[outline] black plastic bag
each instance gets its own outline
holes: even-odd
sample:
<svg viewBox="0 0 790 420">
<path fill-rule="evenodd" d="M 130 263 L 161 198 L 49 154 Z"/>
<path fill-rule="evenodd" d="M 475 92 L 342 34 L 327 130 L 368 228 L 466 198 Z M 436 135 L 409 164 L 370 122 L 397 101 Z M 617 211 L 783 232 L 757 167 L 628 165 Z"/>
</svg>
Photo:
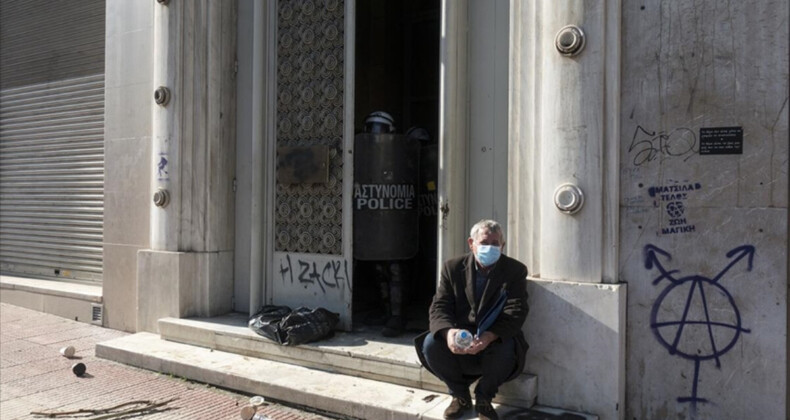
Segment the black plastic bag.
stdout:
<svg viewBox="0 0 790 420">
<path fill-rule="evenodd" d="M 284 345 L 296 345 L 321 339 L 332 334 L 336 325 L 339 321 L 339 314 L 334 313 L 320 307 L 314 310 L 304 307 L 300 307 L 293 311 L 278 324 L 285 335 Z"/>
<path fill-rule="evenodd" d="M 257 313 L 250 317 L 248 324 L 249 328 L 258 334 L 282 345 L 286 339 L 284 331 L 279 326 L 280 321 L 287 316 L 291 312 L 291 308 L 287 306 L 266 305 L 260 309 Z"/>
<path fill-rule="evenodd" d="M 321 339 L 331 335 L 339 320 L 339 315 L 322 308 L 312 309 L 302 307 L 292 310 L 286 306 L 266 305 L 249 319 L 248 326 L 256 333 L 281 345 L 296 345 Z"/>
</svg>

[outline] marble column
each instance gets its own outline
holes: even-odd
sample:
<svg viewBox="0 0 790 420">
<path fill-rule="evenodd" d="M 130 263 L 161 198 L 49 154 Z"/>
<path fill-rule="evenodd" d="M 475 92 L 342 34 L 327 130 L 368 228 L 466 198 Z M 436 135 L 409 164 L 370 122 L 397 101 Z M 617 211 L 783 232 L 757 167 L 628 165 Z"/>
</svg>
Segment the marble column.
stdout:
<svg viewBox="0 0 790 420">
<path fill-rule="evenodd" d="M 156 321 L 161 317 L 212 316 L 230 311 L 232 306 L 233 266 L 235 131 L 235 90 L 236 2 L 198 0 L 158 2 L 154 9 L 154 88 L 158 90 L 152 94 L 152 143 L 151 168 L 150 239 L 151 249 L 138 251 L 138 330 L 157 331 Z"/>
<path fill-rule="evenodd" d="M 508 253 L 529 265 L 530 314 L 524 329 L 531 346 L 526 371 L 538 375 L 540 383 L 539 403 L 564 407 L 597 414 L 601 419 L 621 419 L 625 390 L 625 286 L 617 283 L 619 106 L 620 0 L 566 0 L 546 2 L 511 1 L 508 214 L 509 236 Z"/>
</svg>

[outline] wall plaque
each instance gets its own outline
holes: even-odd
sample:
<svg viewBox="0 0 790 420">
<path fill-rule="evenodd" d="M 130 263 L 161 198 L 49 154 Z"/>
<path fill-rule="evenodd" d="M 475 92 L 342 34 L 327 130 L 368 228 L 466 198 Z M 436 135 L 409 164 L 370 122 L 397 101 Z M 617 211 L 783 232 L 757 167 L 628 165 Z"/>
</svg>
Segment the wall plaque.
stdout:
<svg viewBox="0 0 790 420">
<path fill-rule="evenodd" d="M 700 144 L 699 155 L 718 155 L 743 154 L 743 127 L 714 127 L 712 128 L 700 128 Z"/>
<path fill-rule="evenodd" d="M 328 148 L 325 146 L 315 146 L 293 147 L 282 146 L 277 149 L 278 158 L 277 171 L 277 183 L 290 184 L 300 183 L 304 184 L 317 183 L 328 183 L 328 167 L 329 163 L 328 154 Z"/>
</svg>

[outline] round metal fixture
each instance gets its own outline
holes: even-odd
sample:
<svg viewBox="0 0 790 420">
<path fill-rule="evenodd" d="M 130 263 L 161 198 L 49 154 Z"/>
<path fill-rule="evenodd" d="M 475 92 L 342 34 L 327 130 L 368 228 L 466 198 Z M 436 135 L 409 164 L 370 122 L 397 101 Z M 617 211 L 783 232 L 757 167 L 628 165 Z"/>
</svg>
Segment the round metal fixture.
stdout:
<svg viewBox="0 0 790 420">
<path fill-rule="evenodd" d="M 562 55 L 570 57 L 579 54 L 584 48 L 586 41 L 585 35 L 581 28 L 575 25 L 569 25 L 560 29 L 555 38 L 555 46 Z"/>
<path fill-rule="evenodd" d="M 154 204 L 158 207 L 165 208 L 168 204 L 170 199 L 168 191 L 160 187 L 153 195 L 153 200 Z"/>
<path fill-rule="evenodd" d="M 580 188 L 573 184 L 567 183 L 561 185 L 555 190 L 554 197 L 554 202 L 557 208 L 562 212 L 568 214 L 573 214 L 578 212 L 584 204 L 584 197 Z"/>
<path fill-rule="evenodd" d="M 169 102 L 170 96 L 170 91 L 167 87 L 161 86 L 155 90 L 154 95 L 154 99 L 156 104 L 164 106 Z"/>
</svg>

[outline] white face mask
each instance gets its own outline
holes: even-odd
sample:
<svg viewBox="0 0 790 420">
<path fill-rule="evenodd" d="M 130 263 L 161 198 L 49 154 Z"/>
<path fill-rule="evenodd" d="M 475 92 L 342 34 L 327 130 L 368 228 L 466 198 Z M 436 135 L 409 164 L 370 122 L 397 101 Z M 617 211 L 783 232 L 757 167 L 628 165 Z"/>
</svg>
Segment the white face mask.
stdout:
<svg viewBox="0 0 790 420">
<path fill-rule="evenodd" d="M 485 267 L 491 266 L 497 262 L 501 255 L 501 249 L 499 246 L 489 245 L 477 245 L 476 250 L 476 257 L 479 262 Z"/>
</svg>

